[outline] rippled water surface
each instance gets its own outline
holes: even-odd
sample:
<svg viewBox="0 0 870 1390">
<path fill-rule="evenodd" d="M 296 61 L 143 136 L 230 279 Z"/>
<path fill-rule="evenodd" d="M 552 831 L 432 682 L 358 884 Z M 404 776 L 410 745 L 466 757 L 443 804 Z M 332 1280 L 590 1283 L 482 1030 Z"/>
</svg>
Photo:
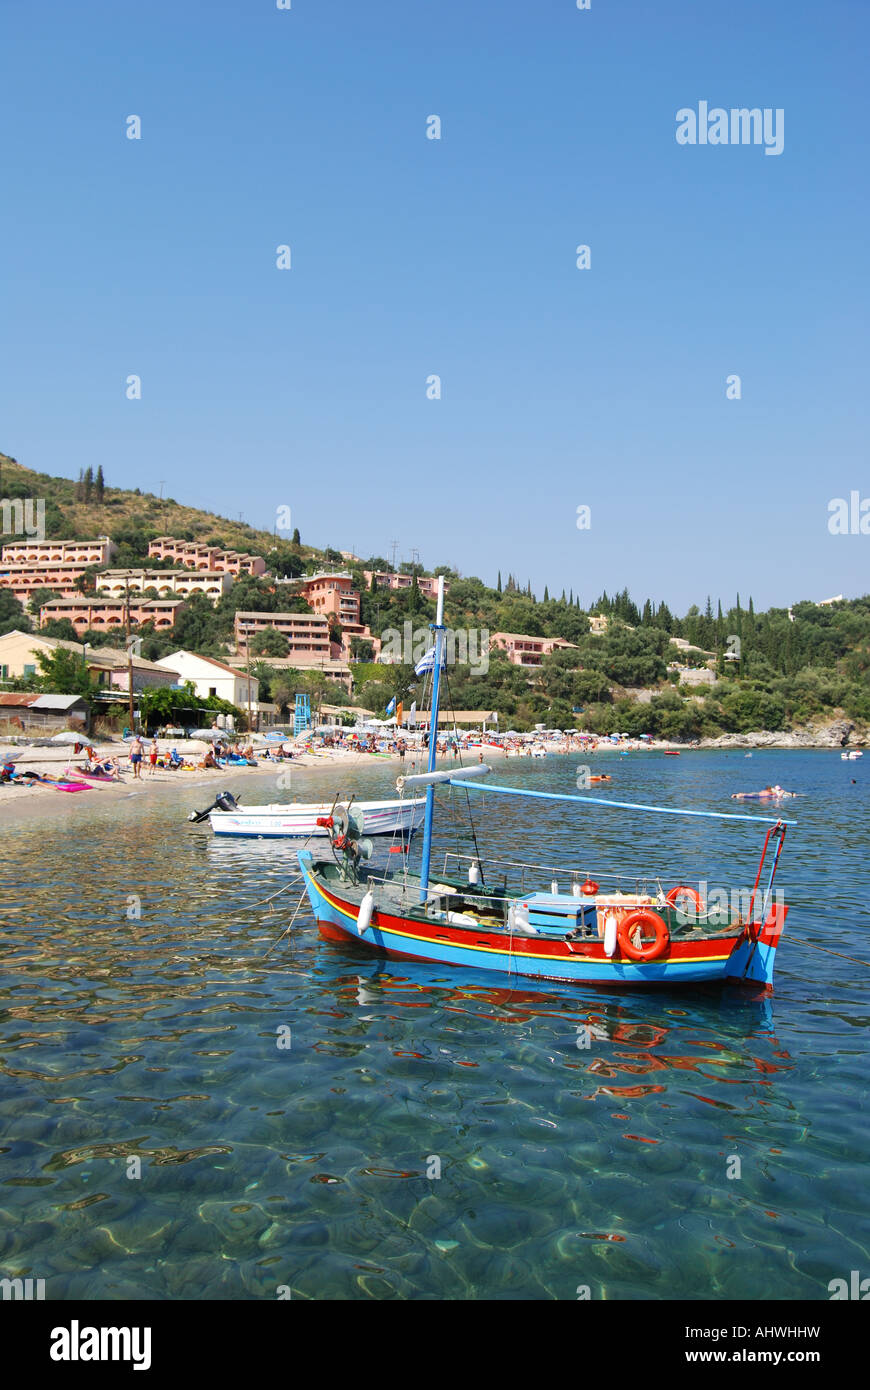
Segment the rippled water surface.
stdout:
<svg viewBox="0 0 870 1390">
<path fill-rule="evenodd" d="M 135 796 L 63 809 L 62 817 L 1 826 L 5 848 L 0 947 L 0 1263 L 3 1273 L 45 1278 L 47 1298 L 274 1298 L 282 1285 L 296 1298 L 575 1298 L 584 1285 L 595 1299 L 828 1298 L 827 1282 L 857 1269 L 868 1276 L 868 918 L 866 908 L 870 759 L 844 764 L 834 752 L 599 756 L 614 778 L 603 798 L 731 810 L 729 792 L 777 781 L 807 794 L 782 812 L 801 821 L 787 839 L 780 875 L 791 910 L 772 997 L 757 1000 L 738 991 L 619 993 L 543 986 L 516 990 L 509 977 L 390 962 L 320 940 L 306 904 L 287 934 L 299 887 L 258 908 L 296 872 L 292 848 L 259 842 L 217 843 L 184 821 L 203 789 Z M 671 882 L 720 876 L 751 886 L 761 828 L 479 796 L 473 801 L 482 849 L 587 870 L 660 868 Z M 578 757 L 499 764 L 493 780 L 572 792 Z M 294 795 L 323 797 L 338 789 L 331 773 L 298 774 Z M 392 773 L 382 765 L 356 776 L 358 795 L 390 794 Z M 448 793 L 439 822 L 441 849 L 454 845 Z M 245 802 L 277 799 L 272 786 L 249 779 Z"/>
</svg>

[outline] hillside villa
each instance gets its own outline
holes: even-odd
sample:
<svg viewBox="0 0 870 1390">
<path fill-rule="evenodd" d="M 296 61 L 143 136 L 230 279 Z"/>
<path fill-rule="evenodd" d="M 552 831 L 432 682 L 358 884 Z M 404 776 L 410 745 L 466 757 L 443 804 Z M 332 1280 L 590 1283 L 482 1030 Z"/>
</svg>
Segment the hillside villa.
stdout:
<svg viewBox="0 0 870 1390">
<path fill-rule="evenodd" d="M 547 638 L 504 632 L 497 632 L 490 635 L 490 650 L 498 649 L 505 653 L 509 662 L 520 667 L 538 667 L 542 665 L 543 657 L 558 649 L 576 649 L 576 645 L 560 638 Z"/>
</svg>

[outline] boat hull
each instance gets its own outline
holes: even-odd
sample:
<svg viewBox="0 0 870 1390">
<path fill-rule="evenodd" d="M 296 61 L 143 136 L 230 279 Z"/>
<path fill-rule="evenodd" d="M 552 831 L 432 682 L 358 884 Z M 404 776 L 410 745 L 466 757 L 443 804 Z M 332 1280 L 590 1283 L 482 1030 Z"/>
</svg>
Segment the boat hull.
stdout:
<svg viewBox="0 0 870 1390">
<path fill-rule="evenodd" d="M 671 942 L 662 959 L 643 963 L 605 955 L 602 941 L 574 942 L 480 930 L 470 931 L 442 922 L 395 914 L 375 908 L 369 927 L 361 936 L 357 929 L 358 903 L 329 884 L 313 869 L 310 853 L 299 854 L 309 900 L 320 930 L 328 940 L 356 943 L 392 958 L 467 967 L 518 977 L 607 987 L 680 986 L 729 981 L 748 984 L 766 990 L 772 988 L 774 955 L 788 909 L 781 905 L 774 906 L 765 922 L 724 937 Z"/>
<path fill-rule="evenodd" d="M 333 808 L 331 803 L 320 805 L 288 803 L 228 812 L 217 810 L 211 812 L 209 819 L 215 835 L 254 838 L 328 838 L 328 827 L 317 825 L 317 818 L 327 818 Z M 353 802 L 354 810 L 363 814 L 364 827 L 363 834 L 367 836 L 394 834 L 411 835 L 421 826 L 425 812 L 425 799 L 401 802 Z"/>
</svg>

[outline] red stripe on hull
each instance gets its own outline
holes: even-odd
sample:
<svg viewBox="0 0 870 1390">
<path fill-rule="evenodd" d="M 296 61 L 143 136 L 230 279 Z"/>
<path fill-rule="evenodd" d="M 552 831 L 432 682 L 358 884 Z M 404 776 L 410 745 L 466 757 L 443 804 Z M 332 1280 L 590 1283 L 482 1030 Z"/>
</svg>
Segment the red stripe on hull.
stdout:
<svg viewBox="0 0 870 1390">
<path fill-rule="evenodd" d="M 425 925 L 416 921 L 391 916 L 381 911 L 376 911 L 371 924 L 387 931 L 414 932 L 422 951 L 428 943 L 439 943 L 466 948 L 470 945 L 483 945 L 502 952 L 507 949 L 505 934 L 454 928 L 447 924 L 438 924 L 437 934 L 424 935 Z M 514 956 L 531 955 L 557 963 L 584 960 L 611 964 L 611 958 L 606 956 L 601 942 L 577 943 L 574 950 L 569 950 L 566 943 L 547 939 L 541 936 L 531 937 L 511 936 L 510 950 Z M 714 960 L 730 954 L 743 935 L 743 930 L 733 937 L 672 943 L 655 963 L 677 962 L 686 957 L 696 962 L 708 958 Z M 318 925 L 324 938 L 337 941 L 362 940 L 354 930 L 338 928 L 334 923 L 319 919 Z M 408 960 L 431 960 L 417 952 L 401 952 L 378 946 L 380 952 L 393 958 Z M 354 909 L 354 904 L 341 903 L 348 912 Z M 781 922 L 775 936 L 777 940 L 782 930 Z"/>
</svg>

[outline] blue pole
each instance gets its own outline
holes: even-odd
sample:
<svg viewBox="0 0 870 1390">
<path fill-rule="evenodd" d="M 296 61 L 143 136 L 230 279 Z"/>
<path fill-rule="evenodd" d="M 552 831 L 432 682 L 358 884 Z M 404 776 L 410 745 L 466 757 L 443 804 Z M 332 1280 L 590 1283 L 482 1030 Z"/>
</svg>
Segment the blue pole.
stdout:
<svg viewBox="0 0 870 1390">
<path fill-rule="evenodd" d="M 443 576 L 439 576 L 435 632 L 435 648 L 429 741 L 428 772 L 436 771 L 436 760 L 442 651 L 444 630 L 443 623 Z M 420 903 L 425 903 L 428 895 L 434 803 L 434 785 L 427 786 L 420 881 Z"/>
<path fill-rule="evenodd" d="M 553 800 L 576 802 L 617 809 L 632 809 L 670 815 L 724 819 L 748 822 L 793 826 L 798 823 L 778 817 L 772 818 L 731 813 L 704 811 L 681 808 L 660 807 L 633 803 L 624 803 L 601 797 L 587 797 L 574 795 L 533 791 L 526 788 L 479 784 L 468 782 L 469 789 L 486 793 L 503 794 Z M 448 785 L 466 785 L 465 780 L 455 783 L 449 781 Z"/>
</svg>

